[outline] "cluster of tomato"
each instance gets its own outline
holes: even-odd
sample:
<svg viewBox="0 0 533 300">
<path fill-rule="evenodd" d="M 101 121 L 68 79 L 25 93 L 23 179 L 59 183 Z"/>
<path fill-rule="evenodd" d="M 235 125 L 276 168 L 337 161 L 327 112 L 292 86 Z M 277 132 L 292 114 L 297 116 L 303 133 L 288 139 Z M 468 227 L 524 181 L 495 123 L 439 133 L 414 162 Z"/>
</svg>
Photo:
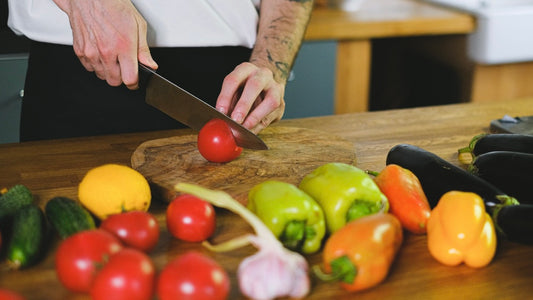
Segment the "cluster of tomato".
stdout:
<svg viewBox="0 0 533 300">
<path fill-rule="evenodd" d="M 57 250 L 55 260 L 57 277 L 68 290 L 75 292 L 90 293 L 92 299 L 151 299 L 156 292 L 158 299 L 180 299 L 184 298 L 205 299 L 226 299 L 229 293 L 230 283 L 227 272 L 213 260 L 199 252 L 191 251 L 180 255 L 165 265 L 158 274 L 148 253 L 154 249 L 159 241 L 160 231 L 157 221 L 153 215 L 148 212 L 138 211 L 131 211 L 113 215 L 103 220 L 99 228 L 79 232 L 63 240 Z M 215 230 L 215 212 L 211 204 L 190 195 L 182 195 L 173 200 L 167 208 L 166 219 L 168 231 L 175 237 L 187 241 L 201 241 L 207 239 Z"/>
</svg>

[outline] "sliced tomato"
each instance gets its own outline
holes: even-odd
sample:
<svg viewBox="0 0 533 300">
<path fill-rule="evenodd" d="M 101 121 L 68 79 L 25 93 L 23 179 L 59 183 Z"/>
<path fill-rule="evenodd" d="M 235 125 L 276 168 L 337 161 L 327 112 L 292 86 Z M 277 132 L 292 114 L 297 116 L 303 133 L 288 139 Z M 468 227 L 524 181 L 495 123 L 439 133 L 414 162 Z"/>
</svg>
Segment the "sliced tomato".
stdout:
<svg viewBox="0 0 533 300">
<path fill-rule="evenodd" d="M 237 145 L 231 129 L 222 119 L 212 119 L 203 126 L 198 135 L 197 143 L 200 154 L 207 160 L 211 162 L 223 163 L 231 161 L 238 157 L 242 153 L 242 148 Z"/>
</svg>

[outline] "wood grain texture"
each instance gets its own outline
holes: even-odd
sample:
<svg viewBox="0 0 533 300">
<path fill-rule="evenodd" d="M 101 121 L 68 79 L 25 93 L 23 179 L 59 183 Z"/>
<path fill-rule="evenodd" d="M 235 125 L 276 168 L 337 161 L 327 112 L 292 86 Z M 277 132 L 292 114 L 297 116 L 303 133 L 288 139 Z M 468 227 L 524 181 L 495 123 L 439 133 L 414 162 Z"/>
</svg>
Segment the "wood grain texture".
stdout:
<svg viewBox="0 0 533 300">
<path fill-rule="evenodd" d="M 498 101 L 531 97 L 533 96 L 533 86 L 528 79 L 533 75 L 533 62 L 523 62 L 521 63 L 515 63 L 496 65 L 484 65 L 476 64 L 473 72 L 471 102 L 485 102 Z"/>
<path fill-rule="evenodd" d="M 338 9 L 329 9 L 323 6 L 318 6 L 313 10 L 305 36 L 305 40 L 352 39 L 368 39 L 384 37 L 394 37 L 420 35 L 453 34 L 466 34 L 472 32 L 475 28 L 475 17 L 465 13 L 417 0 L 366 0 L 357 12 L 349 12 Z"/>
<path fill-rule="evenodd" d="M 165 200 L 170 201 L 176 196 L 172 186 L 179 182 L 187 182 L 196 183 L 212 189 L 224 190 L 242 203 L 246 203 L 248 191 L 255 185 L 267 180 L 277 180 L 297 184 L 308 173 L 323 164 L 334 161 L 352 164 L 356 163 L 353 144 L 342 138 L 321 131 L 292 127 L 271 127 L 264 130 L 260 135 L 268 146 L 270 150 L 259 151 L 245 149 L 237 159 L 227 163 L 212 163 L 205 160 L 197 149 L 196 134 L 192 134 L 148 141 L 140 145 L 132 155 L 131 165 L 147 178 Z"/>
<path fill-rule="evenodd" d="M 358 167 L 363 169 L 380 170 L 384 167 L 388 149 L 399 143 L 410 143 L 431 151 L 455 164 L 459 164 L 457 157 L 457 149 L 466 146 L 473 136 L 487 131 L 491 120 L 506 115 L 533 115 L 533 98 L 503 102 L 458 104 L 442 106 L 349 114 L 301 119 L 284 120 L 270 127 L 292 127 L 316 130 L 345 139 L 354 147 Z M 489 266 L 477 270 L 466 266 L 449 267 L 442 265 L 432 258 L 427 249 L 426 236 L 406 233 L 402 246 L 384 282 L 374 288 L 356 293 L 349 293 L 341 289 L 338 284 L 319 281 L 315 276 L 311 275 L 311 291 L 307 299 L 356 299 L 360 300 L 391 299 L 529 299 L 533 293 L 533 247 L 500 240 L 496 255 Z M 139 133 L 0 145 L 0 186 L 11 186 L 18 183 L 27 185 L 34 193 L 38 204 L 42 206 L 54 196 L 67 196 L 77 200 L 77 187 L 82 177 L 89 169 L 104 163 L 129 164 L 133 153 L 143 142 L 194 134 L 192 130 L 171 130 Z M 60 240 L 52 237 L 45 258 L 34 267 L 19 271 L 10 271 L 0 268 L 0 288 L 8 288 L 20 292 L 29 300 L 90 300 L 88 295 L 71 293 L 63 287 L 56 277 L 54 267 L 55 253 Z M 207 250 L 198 243 L 187 243 L 173 238 L 166 229 L 165 217 L 166 203 L 155 198 L 149 210 L 156 216 L 161 232 L 160 240 L 150 255 L 158 272 L 176 256 L 191 250 L 199 251 L 211 257 L 221 264 L 230 276 L 231 288 L 229 299 L 246 299 L 240 293 L 236 276 L 238 265 L 246 257 L 256 252 L 255 248 L 250 246 L 226 253 L 215 253 Z M 217 212 L 217 228 L 211 242 L 216 243 L 251 232 L 251 228 L 240 217 L 220 208 Z M 310 265 L 321 263 L 321 253 L 306 256 Z"/>
<path fill-rule="evenodd" d="M 370 40 L 346 40 L 338 42 L 337 51 L 336 80 L 334 110 L 336 114 L 367 111 L 369 106 L 368 99 L 370 83 L 371 61 L 371 57 L 372 53 Z"/>
</svg>

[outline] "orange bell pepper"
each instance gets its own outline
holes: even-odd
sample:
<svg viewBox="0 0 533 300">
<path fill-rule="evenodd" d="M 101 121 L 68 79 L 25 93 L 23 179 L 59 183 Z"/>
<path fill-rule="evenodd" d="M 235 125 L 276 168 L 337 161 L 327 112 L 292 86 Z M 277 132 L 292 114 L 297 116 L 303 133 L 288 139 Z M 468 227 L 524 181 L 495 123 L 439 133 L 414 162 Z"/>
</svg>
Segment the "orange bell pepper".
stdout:
<svg viewBox="0 0 533 300">
<path fill-rule="evenodd" d="M 375 286 L 385 279 L 403 239 L 403 233 L 401 225 L 397 218 L 391 214 L 385 213 L 374 213 L 349 222 L 331 235 L 324 246 L 323 255 L 323 271 L 319 266 L 314 267 L 315 275 L 324 280 L 339 280 L 342 288 L 349 291 L 359 291 Z"/>
<path fill-rule="evenodd" d="M 495 255 L 497 240 L 493 222 L 491 218 L 485 211 L 485 206 L 483 200 L 479 195 L 470 192 L 450 191 L 442 196 L 437 205 L 433 210 L 427 224 L 427 230 L 428 248 L 432 256 L 438 261 L 446 265 L 453 266 L 461 264 L 463 261 L 467 266 L 479 268 L 489 264 Z"/>
<path fill-rule="evenodd" d="M 382 192 L 387 198 L 389 202 L 389 213 L 395 215 L 405 229 L 415 234 L 425 234 L 427 230 L 426 225 L 430 215 L 431 210 L 426 196 L 423 190 L 420 182 L 416 175 L 409 170 L 395 164 L 389 164 L 379 173 L 371 171 L 366 171 L 370 174 L 376 176 L 374 180 Z"/>
</svg>

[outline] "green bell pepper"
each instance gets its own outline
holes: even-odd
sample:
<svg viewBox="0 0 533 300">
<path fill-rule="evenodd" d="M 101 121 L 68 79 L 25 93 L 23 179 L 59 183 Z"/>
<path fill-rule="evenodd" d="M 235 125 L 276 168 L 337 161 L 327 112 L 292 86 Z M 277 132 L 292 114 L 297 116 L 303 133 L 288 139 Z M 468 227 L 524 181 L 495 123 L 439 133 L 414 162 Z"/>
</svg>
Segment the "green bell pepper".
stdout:
<svg viewBox="0 0 533 300">
<path fill-rule="evenodd" d="M 380 190 L 371 177 L 364 171 L 352 165 L 341 163 L 328 163 L 319 167 L 304 177 L 300 183 L 299 188 L 315 199 L 323 209 L 326 219 L 328 233 L 332 233 L 344 226 L 347 222 L 364 216 L 382 211 L 387 213 L 389 206 L 388 201 L 386 197 Z"/>
<path fill-rule="evenodd" d="M 249 192 L 248 199 L 247 208 L 258 216 L 280 241 L 289 249 L 302 252 L 307 254 L 317 252 L 320 248 L 326 229 L 324 214 L 321 208 L 315 200 L 292 184 L 273 180 L 269 180 L 261 183 L 253 187 Z"/>
</svg>

